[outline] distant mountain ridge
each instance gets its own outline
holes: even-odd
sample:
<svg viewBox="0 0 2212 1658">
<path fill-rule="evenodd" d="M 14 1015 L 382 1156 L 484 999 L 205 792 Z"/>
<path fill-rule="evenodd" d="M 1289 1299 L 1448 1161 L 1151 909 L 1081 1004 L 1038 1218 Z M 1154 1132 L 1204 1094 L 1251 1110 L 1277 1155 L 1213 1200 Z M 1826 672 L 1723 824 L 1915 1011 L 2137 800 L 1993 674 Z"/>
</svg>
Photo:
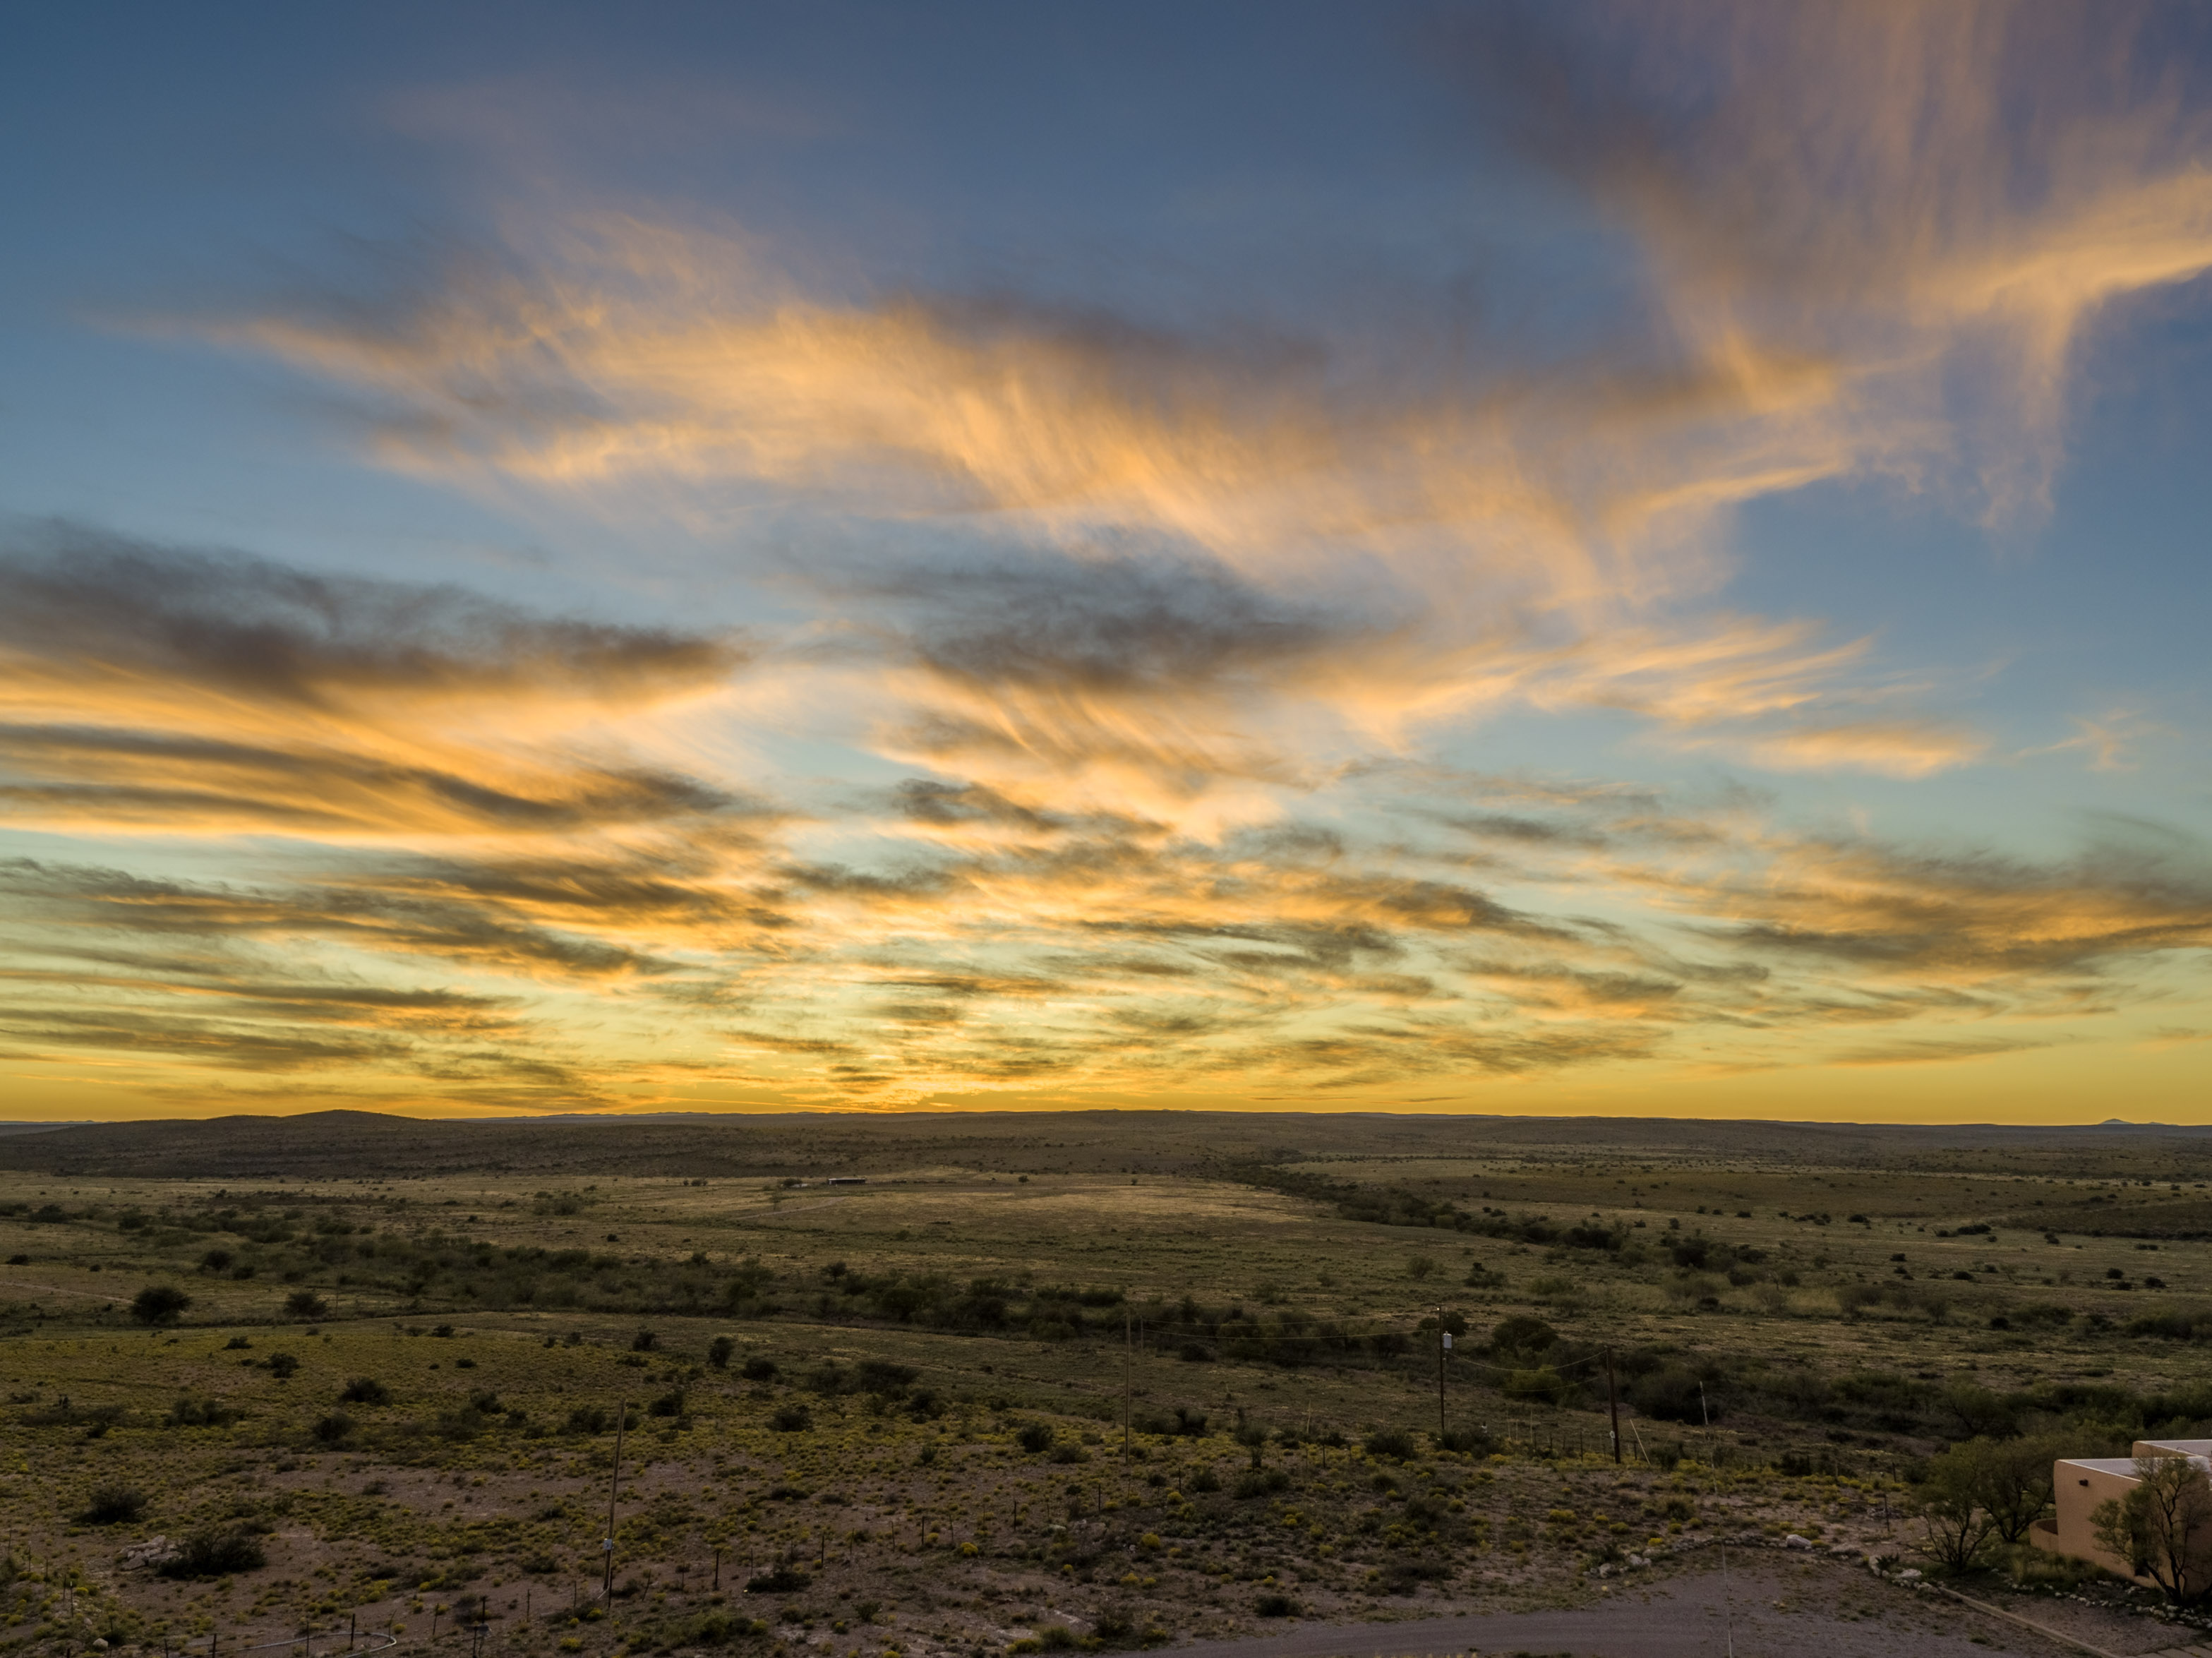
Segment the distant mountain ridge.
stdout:
<svg viewBox="0 0 2212 1658">
<path fill-rule="evenodd" d="M 1702 1120 L 1097 1111 L 1059 1113 L 722 1115 L 695 1114 L 538 1119 L 423 1120 L 344 1109 L 295 1115 L 74 1124 L 36 1132 L 0 1132 L 0 1169 L 67 1175 L 210 1179 L 402 1177 L 468 1172 L 726 1178 L 854 1173 L 941 1163 L 1028 1171 L 1198 1173 L 1243 1164 L 1352 1158 L 1517 1157 L 1540 1162 L 1604 1153 L 1671 1161 L 1729 1160 L 1849 1166 L 1974 1167 L 1978 1158 L 2107 1154 L 2118 1168 L 2149 1149 L 2212 1160 L 2212 1127 L 2149 1124 L 1881 1126 Z"/>
</svg>

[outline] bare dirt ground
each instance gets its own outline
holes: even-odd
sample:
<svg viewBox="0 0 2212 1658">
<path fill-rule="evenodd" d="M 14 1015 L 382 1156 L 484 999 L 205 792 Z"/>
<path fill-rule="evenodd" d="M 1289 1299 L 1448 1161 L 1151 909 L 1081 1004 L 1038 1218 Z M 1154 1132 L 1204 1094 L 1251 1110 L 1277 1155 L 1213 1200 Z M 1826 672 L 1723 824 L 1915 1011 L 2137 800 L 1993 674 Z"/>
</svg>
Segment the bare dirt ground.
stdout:
<svg viewBox="0 0 2212 1658">
<path fill-rule="evenodd" d="M 2212 1298 L 2212 1161 L 2070 1160 L 2063 1174 L 2008 1152 L 1949 1166 L 1782 1167 L 1699 1152 L 1332 1157 L 1291 1191 L 1281 1163 L 1155 1173 L 1132 1129 L 1085 1150 L 1054 1138 L 942 1147 L 830 1195 L 811 1183 L 875 1142 L 733 1178 L 490 1167 L 399 1181 L 366 1167 L 276 1182 L 0 1172 L 0 1652 L 59 1658 L 104 1638 L 117 1658 L 367 1633 L 455 1655 L 481 1619 L 488 1652 L 642 1658 L 990 1658 L 1138 1649 L 1299 1655 L 1725 1652 L 1811 1655 L 2063 1649 L 2028 1631 L 1830 1559 L 1829 1551 L 1928 1570 L 1910 1490 L 1925 1459 L 1962 1436 L 2063 1430 L 2090 1451 L 2141 1430 L 2212 1434 L 2197 1297 Z M 2165 1652 L 2192 1641 L 2119 1582 L 2065 1578 L 2116 1610 L 2025 1594 L 2019 1610 L 2116 1655 Z M 245 1543 L 254 1563 L 158 1576 L 155 1540 Z M 1999 1548 L 1962 1584 L 1993 1601 L 2007 1582 L 2059 1586 Z M 118 1309 L 118 1294 L 166 1286 L 185 1297 L 165 1323 Z M 1749 1541 L 1731 1605 L 1710 1545 Z M 1618 1363 L 1624 1463 L 1611 1459 L 1609 1360 Z M 601 1587 L 611 1497 L 617 1570 Z M 630 1419 L 616 1480 L 614 1421 Z"/>
<path fill-rule="evenodd" d="M 1973 1658 L 1998 1651 L 2032 1658 L 2059 1658 L 2079 1651 L 1930 1594 L 1902 1589 L 1832 1563 L 1755 1561 L 1723 1573 L 1713 1561 L 1672 1580 L 1615 1589 L 1592 1605 L 1573 1608 L 1440 1618 L 1351 1626 L 1310 1623 L 1243 1641 L 1193 1643 L 1175 1649 L 1178 1658 L 1443 1658 L 1446 1655 L 1528 1655 L 1528 1658 L 1717 1658 L 1732 1649 L 1737 1658 Z M 2172 1634 L 2127 1624 L 2125 1632 L 2168 1643 Z M 2090 1613 L 2100 1636 L 2121 1621 Z"/>
</svg>

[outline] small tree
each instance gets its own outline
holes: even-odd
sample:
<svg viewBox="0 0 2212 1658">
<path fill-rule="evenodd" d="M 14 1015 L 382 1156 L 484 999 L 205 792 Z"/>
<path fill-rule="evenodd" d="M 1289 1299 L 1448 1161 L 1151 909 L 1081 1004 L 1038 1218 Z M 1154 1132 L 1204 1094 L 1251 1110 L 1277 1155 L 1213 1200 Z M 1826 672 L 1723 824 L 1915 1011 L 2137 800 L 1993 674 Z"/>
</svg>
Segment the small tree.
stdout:
<svg viewBox="0 0 2212 1658">
<path fill-rule="evenodd" d="M 173 1324 L 192 1303 L 192 1297 L 173 1284 L 148 1284 L 137 1293 L 131 1305 L 131 1316 L 139 1322 L 155 1326 Z"/>
<path fill-rule="evenodd" d="M 1946 1388 L 1942 1396 L 1942 1405 L 1958 1423 L 1961 1430 L 1970 1437 L 2002 1437 L 2015 1431 L 2017 1410 L 1993 1391 L 1961 1380 Z"/>
<path fill-rule="evenodd" d="M 2136 1484 L 2124 1497 L 2102 1502 L 2093 1513 L 2092 1522 L 2099 1543 L 2139 1574 L 2149 1575 L 2175 1606 L 2194 1605 L 2212 1592 L 2212 1488 L 2204 1468 L 2190 1458 L 2169 1454 L 2136 1457 Z"/>
<path fill-rule="evenodd" d="M 2008 1545 L 2021 1543 L 2052 1500 L 2054 1463 L 2058 1457 L 2068 1455 L 2071 1446 L 2051 1436 L 2032 1436 L 1991 1446 L 1984 1461 L 1983 1500 L 1999 1537 Z"/>
<path fill-rule="evenodd" d="M 1983 1501 L 1988 1486 L 1988 1467 L 1993 1447 L 1989 1441 L 1972 1441 L 1953 1445 L 1929 1462 L 1926 1478 L 1916 1494 L 1925 1552 L 1946 1569 L 1957 1573 L 1969 1570 L 1996 1525 Z"/>
<path fill-rule="evenodd" d="M 1235 1432 L 1236 1442 L 1244 1447 L 1249 1453 L 1251 1469 L 1257 1470 L 1262 1467 L 1264 1450 L 1269 1436 L 1267 1429 L 1256 1424 L 1248 1423 L 1239 1426 Z"/>
</svg>

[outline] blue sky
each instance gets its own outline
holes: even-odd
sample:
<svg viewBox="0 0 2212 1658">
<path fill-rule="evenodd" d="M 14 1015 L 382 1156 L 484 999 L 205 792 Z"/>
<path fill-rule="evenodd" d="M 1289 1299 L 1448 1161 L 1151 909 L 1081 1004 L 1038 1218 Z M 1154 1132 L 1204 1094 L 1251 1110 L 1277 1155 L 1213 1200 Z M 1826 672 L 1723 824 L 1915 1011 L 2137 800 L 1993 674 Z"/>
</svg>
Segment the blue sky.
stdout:
<svg viewBox="0 0 2212 1658">
<path fill-rule="evenodd" d="M 1173 1105 L 2195 1121 L 2206 1106 L 2212 780 L 2203 749 L 2212 122 L 2204 23 L 2186 8 L 1962 6 L 1860 11 L 1687 7 L 507 7 L 74 9 L 32 19 L 0 73 L 14 258 L 0 270 L 0 932 L 19 987 L 0 1057 L 27 1114 L 131 1115 L 351 1104 L 409 1111 Z"/>
</svg>

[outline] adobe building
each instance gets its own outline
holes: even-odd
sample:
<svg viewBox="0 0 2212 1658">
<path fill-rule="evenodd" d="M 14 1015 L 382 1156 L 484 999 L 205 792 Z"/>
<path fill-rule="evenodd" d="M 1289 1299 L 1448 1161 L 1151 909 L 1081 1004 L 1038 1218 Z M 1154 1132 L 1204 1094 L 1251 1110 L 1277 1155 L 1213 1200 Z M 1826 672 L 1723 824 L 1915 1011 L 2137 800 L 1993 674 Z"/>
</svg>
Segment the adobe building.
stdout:
<svg viewBox="0 0 2212 1658">
<path fill-rule="evenodd" d="M 2113 1556 L 2097 1542 L 2092 1515 L 2104 1501 L 2123 1497 L 2137 1482 L 2135 1456 L 2187 1457 L 2203 1477 L 2212 1477 L 2212 1440 L 2135 1441 L 2129 1458 L 2059 1460 L 2054 1466 L 2054 1519 L 2037 1521 L 2029 1539 L 2038 1548 L 2089 1561 L 2114 1574 L 2148 1585 L 2152 1578 L 2131 1572 L 2129 1563 Z"/>
</svg>

